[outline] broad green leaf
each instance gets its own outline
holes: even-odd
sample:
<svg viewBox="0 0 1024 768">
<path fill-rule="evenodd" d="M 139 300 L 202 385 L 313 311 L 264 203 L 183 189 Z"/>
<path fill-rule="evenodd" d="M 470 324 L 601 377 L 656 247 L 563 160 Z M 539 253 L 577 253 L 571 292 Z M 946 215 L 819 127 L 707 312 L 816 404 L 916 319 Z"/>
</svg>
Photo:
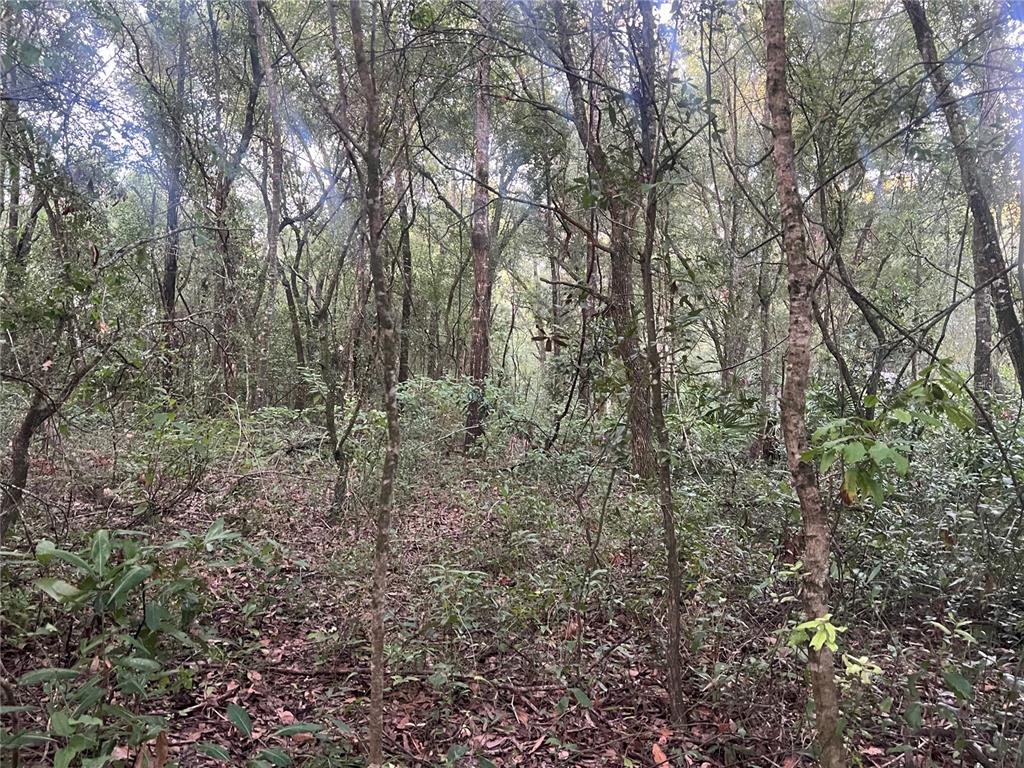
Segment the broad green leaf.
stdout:
<svg viewBox="0 0 1024 768">
<path fill-rule="evenodd" d="M 290 756 L 279 748 L 267 749 L 263 749 L 258 753 L 257 758 L 265 760 L 271 764 L 280 768 L 286 768 L 292 765 L 293 761 Z"/>
<path fill-rule="evenodd" d="M 923 709 L 920 702 L 912 702 L 907 708 L 904 715 L 907 722 L 912 728 L 920 728 L 923 723 Z"/>
<path fill-rule="evenodd" d="M 99 575 L 103 575 L 112 549 L 109 532 L 105 530 L 101 529 L 94 535 L 91 547 L 91 556 L 93 560 L 93 566 Z"/>
<path fill-rule="evenodd" d="M 470 752 L 467 746 L 460 744 L 453 744 L 446 753 L 446 761 L 449 765 L 453 765 L 460 759 Z"/>
<path fill-rule="evenodd" d="M 158 662 L 154 660 L 142 657 L 135 656 L 118 659 L 115 663 L 119 666 L 128 668 L 139 672 L 154 673 L 158 672 L 162 669 L 162 665 Z"/>
<path fill-rule="evenodd" d="M 875 463 L 881 464 L 890 459 L 894 452 L 892 448 L 883 442 L 875 442 L 869 449 L 868 454 Z"/>
<path fill-rule="evenodd" d="M 230 721 L 246 736 L 251 738 L 253 729 L 251 718 L 245 709 L 232 701 L 227 707 L 227 715 Z"/>
<path fill-rule="evenodd" d="M 64 668 L 41 668 L 28 672 L 18 679 L 18 685 L 33 685 L 48 682 L 54 682 L 62 680 L 69 680 L 77 678 L 80 674 L 77 670 Z"/>
<path fill-rule="evenodd" d="M 38 561 L 42 564 L 47 564 L 54 559 L 59 559 L 72 565 L 82 572 L 87 574 L 91 572 L 91 568 L 86 561 L 76 554 L 57 548 L 54 543 L 48 540 L 42 540 L 37 543 L 35 550 L 35 555 Z"/>
<path fill-rule="evenodd" d="M 197 744 L 197 751 L 207 756 L 222 762 L 231 762 L 231 757 L 228 751 L 223 747 L 217 744 L 209 742 L 204 742 Z"/>
<path fill-rule="evenodd" d="M 851 464 L 855 464 L 861 461 L 865 456 L 867 451 L 863 443 L 855 441 L 846 444 L 843 448 L 843 454 L 846 461 Z"/>
<path fill-rule="evenodd" d="M 897 473 L 902 476 L 906 475 L 909 470 L 910 463 L 908 458 L 899 452 L 894 451 L 893 453 L 892 460 Z"/>
<path fill-rule="evenodd" d="M 53 768 L 68 768 L 80 750 L 78 748 L 67 746 L 58 750 L 54 757 Z"/>
<path fill-rule="evenodd" d="M 59 603 L 69 602 L 73 600 L 82 594 L 78 588 L 71 584 L 63 580 L 54 578 L 40 578 L 35 580 L 35 585 Z"/>
<path fill-rule="evenodd" d="M 136 587 L 148 578 L 152 574 L 154 570 L 152 566 L 147 565 L 145 566 L 135 566 L 123 577 L 111 594 L 107 605 L 115 605 L 127 598 L 128 594 Z"/>
<path fill-rule="evenodd" d="M 948 667 L 942 673 L 943 678 L 946 683 L 959 699 L 964 700 L 968 700 L 973 696 L 973 691 L 971 683 L 957 671 Z"/>
<path fill-rule="evenodd" d="M 903 424 L 910 424 L 912 420 L 912 417 L 910 413 L 904 409 L 896 408 L 891 413 L 892 417 L 897 421 Z"/>
<path fill-rule="evenodd" d="M 580 706 L 585 709 L 590 709 L 592 706 L 592 702 L 586 692 L 579 688 L 572 688 L 571 692 Z"/>
</svg>

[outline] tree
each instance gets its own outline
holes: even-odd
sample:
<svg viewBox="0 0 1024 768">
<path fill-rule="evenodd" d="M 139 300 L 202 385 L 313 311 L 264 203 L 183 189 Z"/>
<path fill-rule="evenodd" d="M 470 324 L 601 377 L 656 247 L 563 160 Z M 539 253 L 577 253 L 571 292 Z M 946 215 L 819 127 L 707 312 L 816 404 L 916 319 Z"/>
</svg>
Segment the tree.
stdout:
<svg viewBox="0 0 1024 768">
<path fill-rule="evenodd" d="M 490 366 L 489 332 L 491 309 L 492 276 L 490 247 L 491 227 L 489 212 L 489 175 L 491 122 L 489 89 L 490 73 L 489 37 L 484 36 L 476 71 L 476 92 L 475 101 L 471 248 L 473 265 L 473 293 L 471 319 L 470 368 L 469 372 L 473 387 L 467 411 L 465 444 L 467 448 L 483 434 L 483 421 L 485 413 L 484 389 Z M 486 27 L 487 19 L 486 11 L 482 11 L 481 25 Z"/>
<path fill-rule="evenodd" d="M 808 619 L 828 620 L 828 584 L 830 545 L 830 531 L 818 484 L 814 465 L 805 457 L 809 447 L 806 423 L 806 396 L 811 365 L 812 305 L 815 280 L 814 267 L 808 258 L 803 228 L 803 205 L 796 180 L 795 149 L 786 79 L 787 62 L 784 3 L 779 0 L 766 0 L 764 8 L 766 45 L 766 99 L 771 118 L 776 185 L 782 228 L 782 246 L 788 267 L 789 324 L 781 414 L 789 467 L 803 517 L 804 552 L 803 602 Z M 817 649 L 808 647 L 808 663 L 814 694 L 816 723 L 821 762 L 825 768 L 838 768 L 846 764 L 832 651 L 827 644 Z"/>
<path fill-rule="evenodd" d="M 992 296 L 992 305 L 1003 340 L 1012 362 L 1020 389 L 1024 394 L 1024 330 L 1018 317 L 1010 284 L 1009 270 L 1004 259 L 997 229 L 978 162 L 976 148 L 970 140 L 968 130 L 959 108 L 955 92 L 936 50 L 935 37 L 920 0 L 904 0 L 903 4 L 912 25 L 922 64 L 926 69 L 938 103 L 944 115 L 973 220 L 972 247 L 975 267 L 976 291 L 984 291 L 986 285 Z M 986 352 L 984 324 L 987 320 L 987 309 L 983 296 L 976 305 L 977 316 L 981 321 L 979 359 L 978 364 L 984 372 Z"/>
</svg>

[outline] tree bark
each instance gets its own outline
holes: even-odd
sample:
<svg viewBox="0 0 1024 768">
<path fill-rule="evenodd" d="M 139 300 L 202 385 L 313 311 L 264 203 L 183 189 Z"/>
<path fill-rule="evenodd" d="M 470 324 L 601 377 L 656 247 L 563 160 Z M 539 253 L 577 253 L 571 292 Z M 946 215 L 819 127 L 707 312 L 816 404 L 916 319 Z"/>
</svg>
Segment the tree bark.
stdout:
<svg viewBox="0 0 1024 768">
<path fill-rule="evenodd" d="M 789 467 L 799 500 L 803 520 L 804 558 L 803 602 L 808 618 L 819 618 L 828 614 L 828 582 L 830 547 L 830 532 L 817 481 L 814 465 L 803 457 L 809 446 L 805 417 L 807 389 L 811 364 L 812 308 L 814 268 L 809 259 L 803 228 L 802 202 L 797 185 L 790 107 L 786 81 L 785 7 L 783 0 L 765 0 L 766 68 L 766 98 L 771 117 L 773 140 L 772 150 L 776 172 L 776 188 L 783 231 L 783 247 L 788 267 L 789 330 L 781 408 L 781 414 Z M 819 652 L 808 647 L 808 664 L 814 696 L 818 747 L 823 768 L 839 768 L 846 765 L 840 722 L 839 698 L 835 679 L 833 653 L 824 645 Z"/>
<path fill-rule="evenodd" d="M 489 197 L 488 190 L 491 124 L 489 87 L 490 73 L 489 47 L 485 38 L 477 65 L 474 141 L 474 186 L 472 198 L 471 231 L 471 245 L 473 264 L 474 288 L 472 304 L 470 354 L 470 377 L 473 388 L 467 410 L 465 445 L 468 449 L 483 433 L 485 384 L 489 371 L 490 353 L 489 340 L 491 300 L 490 252 L 491 240 L 490 222 L 488 213 Z"/>
<path fill-rule="evenodd" d="M 410 182 L 405 165 L 400 164 L 396 172 L 396 193 L 399 199 L 398 210 L 400 229 L 399 251 L 401 260 L 402 288 L 402 297 L 398 378 L 399 383 L 406 381 L 410 375 L 410 351 L 411 347 L 410 328 L 413 306 L 412 262 L 411 233 L 412 222 L 410 218 L 407 201 L 411 195 L 411 189 L 406 187 Z"/>
<path fill-rule="evenodd" d="M 983 178 L 979 168 L 977 148 L 968 141 L 968 130 L 951 83 L 937 54 L 933 32 L 920 0 L 902 0 L 911 22 L 922 62 L 927 71 L 938 103 L 944 114 L 960 173 L 962 183 L 975 224 L 976 232 L 972 239 L 976 275 L 982 278 L 981 285 L 988 284 L 991 295 L 991 302 L 1000 332 L 1014 368 L 1020 391 L 1024 396 L 1024 332 L 1016 311 L 1009 277 Z"/>
<path fill-rule="evenodd" d="M 573 124 L 594 171 L 601 181 L 603 193 L 608 199 L 608 216 L 610 220 L 610 314 L 617 337 L 617 350 L 626 372 L 628 393 L 627 417 L 630 430 L 633 471 L 643 478 L 650 479 L 657 476 L 657 463 L 654 455 L 650 411 L 649 375 L 646 357 L 640 352 L 637 336 L 638 321 L 633 300 L 632 258 L 629 233 L 632 226 L 625 201 L 619 196 L 621 184 L 606 155 L 590 119 L 583 93 L 583 80 L 575 63 L 564 5 L 561 0 L 554 0 L 553 9 L 558 37 L 558 53 L 565 72 L 572 110 Z"/>
<path fill-rule="evenodd" d="M 975 290 L 973 295 L 974 325 L 973 381 L 975 389 L 978 393 L 991 393 L 993 388 L 991 304 L 991 292 L 985 284 L 985 278 L 983 254 L 985 248 L 984 229 L 975 218 L 972 224 L 972 253 L 974 257 L 974 276 Z"/>
<path fill-rule="evenodd" d="M 683 691 L 683 668 L 681 654 L 681 627 L 682 577 L 680 568 L 671 474 L 671 450 L 664 412 L 661 353 L 659 349 L 653 283 L 653 259 L 657 221 L 658 172 L 655 142 L 657 119 L 654 97 L 655 49 L 653 10 L 650 2 L 638 0 L 642 23 L 637 91 L 640 108 L 641 152 L 647 191 L 644 203 L 644 244 L 641 254 L 641 264 L 646 330 L 646 354 L 650 376 L 651 412 L 657 443 L 657 484 L 668 576 L 666 659 L 667 684 L 671 715 L 674 722 L 680 723 L 685 715 Z"/>
<path fill-rule="evenodd" d="M 18 513 L 28 478 L 30 448 L 32 439 L 39 427 L 51 417 L 55 410 L 44 397 L 42 391 L 36 391 L 17 431 L 11 439 L 10 457 L 11 467 L 0 498 L 0 542 L 5 541 L 10 530 L 18 519 Z"/>
<path fill-rule="evenodd" d="M 368 233 L 368 257 L 373 287 L 383 372 L 384 402 L 387 425 L 387 442 L 377 505 L 371 604 L 371 694 L 369 718 L 369 763 L 374 766 L 383 765 L 383 698 L 385 674 L 384 638 L 384 605 L 386 594 L 389 544 L 394 487 L 398 467 L 400 440 L 400 417 L 397 396 L 397 345 L 381 243 L 384 229 L 383 188 L 381 169 L 382 138 L 377 87 L 374 69 L 374 49 L 367 50 L 361 13 L 363 0 L 350 0 L 350 18 L 353 50 L 358 78 L 365 105 L 364 202 Z"/>
<path fill-rule="evenodd" d="M 167 158 L 168 192 L 166 219 L 167 241 L 164 254 L 164 266 L 161 284 L 161 300 L 165 318 L 168 322 L 167 331 L 169 342 L 173 337 L 173 322 L 176 316 L 176 306 L 178 263 L 180 245 L 179 222 L 182 191 L 184 92 L 186 69 L 186 30 L 187 8 L 184 0 L 178 0 L 178 40 L 175 67 L 175 82 L 172 111 L 169 122 L 169 146 Z"/>
</svg>

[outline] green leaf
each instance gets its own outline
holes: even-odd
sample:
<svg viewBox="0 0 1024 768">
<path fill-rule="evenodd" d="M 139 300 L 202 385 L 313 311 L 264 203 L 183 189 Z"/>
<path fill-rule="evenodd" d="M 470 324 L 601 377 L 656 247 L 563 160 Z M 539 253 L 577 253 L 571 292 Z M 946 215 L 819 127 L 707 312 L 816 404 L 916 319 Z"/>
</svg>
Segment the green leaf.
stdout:
<svg viewBox="0 0 1024 768">
<path fill-rule="evenodd" d="M 907 425 L 911 423 L 912 417 L 910 413 L 904 409 L 896 408 L 891 413 L 892 417 L 898 422 Z"/>
<path fill-rule="evenodd" d="M 943 678 L 946 683 L 959 699 L 964 700 L 968 700 L 973 696 L 973 691 L 971 683 L 957 671 L 952 669 L 945 669 L 942 673 Z"/>
<path fill-rule="evenodd" d="M 892 448 L 883 442 L 875 442 L 869 449 L 868 454 L 875 463 L 881 464 L 890 459 L 894 452 Z"/>
<path fill-rule="evenodd" d="M 846 461 L 851 464 L 855 464 L 861 461 L 865 456 L 867 451 L 863 443 L 855 441 L 846 444 L 843 448 L 843 454 Z"/>
<path fill-rule="evenodd" d="M 457 761 L 463 757 L 469 752 L 469 748 L 467 746 L 460 744 L 453 744 L 447 752 L 445 760 L 447 764 L 454 765 Z"/>
<path fill-rule="evenodd" d="M 35 580 L 35 585 L 60 604 L 73 600 L 82 594 L 78 588 L 71 584 L 60 579 L 52 578 L 40 578 Z"/>
<path fill-rule="evenodd" d="M 228 751 L 223 747 L 217 744 L 209 742 L 204 742 L 197 744 L 196 750 L 207 756 L 222 762 L 231 762 L 231 757 Z"/>
<path fill-rule="evenodd" d="M 94 536 L 91 547 L 91 556 L 93 560 L 93 566 L 96 570 L 98 574 L 102 576 L 106 567 L 112 547 L 108 531 L 100 529 Z"/>
<path fill-rule="evenodd" d="M 40 563 L 45 565 L 54 559 L 59 559 L 72 565 L 87 574 L 91 572 L 90 567 L 86 561 L 76 554 L 57 548 L 54 543 L 48 540 L 40 540 L 36 546 L 35 551 L 35 556 Z"/>
<path fill-rule="evenodd" d="M 230 721 L 246 736 L 252 738 L 252 722 L 250 717 L 246 710 L 234 702 L 230 702 L 227 707 L 227 715 Z"/>
<path fill-rule="evenodd" d="M 256 758 L 265 760 L 273 765 L 282 768 L 286 768 L 293 764 L 291 757 L 282 750 L 275 748 L 271 748 L 261 750 L 258 754 Z"/>
<path fill-rule="evenodd" d="M 923 709 L 920 702 L 912 702 L 906 709 L 904 716 L 908 724 L 915 729 L 921 728 L 923 721 Z"/>
<path fill-rule="evenodd" d="M 902 476 L 906 475 L 909 470 L 910 463 L 908 458 L 899 452 L 894 451 L 892 457 L 894 467 L 897 473 Z"/>
<path fill-rule="evenodd" d="M 571 692 L 580 706 L 585 709 L 590 709 L 592 706 L 592 702 L 586 692 L 579 688 L 572 688 Z"/>
<path fill-rule="evenodd" d="M 128 594 L 136 587 L 148 578 L 153 572 L 153 567 L 149 565 L 133 567 L 122 579 L 112 593 L 108 601 L 108 606 L 117 604 L 127 598 Z"/>
<path fill-rule="evenodd" d="M 497 768 L 496 764 L 492 761 L 485 757 L 477 757 L 478 768 Z"/>
<path fill-rule="evenodd" d="M 50 717 L 50 732 L 55 735 L 64 738 L 68 738 L 73 735 L 74 729 L 71 724 L 69 716 L 63 711 L 58 710 L 53 712 Z"/>
<path fill-rule="evenodd" d="M 819 474 L 825 475 L 834 464 L 838 458 L 838 454 L 835 451 L 825 450 L 822 454 L 819 466 Z"/>
<path fill-rule="evenodd" d="M 18 684 L 26 686 L 38 684 L 46 682 L 54 682 L 62 680 L 70 680 L 79 677 L 79 672 L 73 669 L 59 668 L 41 668 L 29 672 L 25 674 L 18 680 Z"/>
<path fill-rule="evenodd" d="M 69 768 L 72 762 L 79 752 L 79 748 L 69 746 L 59 749 L 54 757 L 53 768 Z"/>
<path fill-rule="evenodd" d="M 119 666 L 128 668 L 139 672 L 154 673 L 158 672 L 162 669 L 162 665 L 158 662 L 154 660 L 142 657 L 136 656 L 118 659 L 115 663 Z"/>
<path fill-rule="evenodd" d="M 297 723 L 285 726 L 279 729 L 272 734 L 273 737 L 285 737 L 301 733 L 316 733 L 323 730 L 323 726 L 318 724 L 310 723 Z"/>
</svg>

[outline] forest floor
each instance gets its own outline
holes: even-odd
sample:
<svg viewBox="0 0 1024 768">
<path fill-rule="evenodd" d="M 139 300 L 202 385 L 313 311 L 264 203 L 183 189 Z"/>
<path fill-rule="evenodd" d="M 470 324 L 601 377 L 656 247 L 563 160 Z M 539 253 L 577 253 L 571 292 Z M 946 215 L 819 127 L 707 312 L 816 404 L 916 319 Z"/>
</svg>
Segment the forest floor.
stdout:
<svg viewBox="0 0 1024 768">
<path fill-rule="evenodd" d="M 786 642 L 796 613 L 795 586 L 785 576 L 785 542 L 767 529 L 700 523 L 690 543 L 686 616 L 687 705 L 683 724 L 670 724 L 662 672 L 661 550 L 650 502 L 611 484 L 582 491 L 534 473 L 452 454 L 411 450 L 407 458 L 395 518 L 388 597 L 388 676 L 385 721 L 386 749 L 396 765 L 555 765 L 796 766 L 813 764 L 802 659 Z M 181 766 L 240 764 L 257 757 L 269 764 L 362 765 L 368 693 L 368 576 L 372 542 L 371 510 L 354 493 L 340 520 L 329 517 L 329 464 L 310 455 L 281 453 L 251 472 L 212 469 L 196 493 L 181 500 L 145 528 L 152 541 L 171 540 L 180 529 L 201 535 L 220 517 L 248 543 L 247 556 L 193 563 L 207 590 L 201 623 L 208 642 L 203 652 L 182 661 L 192 684 L 145 702 L 145 712 L 168 718 L 167 755 Z M 883 679 L 906 677 L 892 662 L 873 688 L 843 681 L 847 702 L 869 713 L 849 735 L 861 766 L 907 765 L 972 765 L 972 746 L 942 724 L 917 728 L 911 750 L 901 744 L 907 734 Z M 38 644 L 4 648 L 3 667 L 11 680 L 40 665 L 58 666 Z M 138 527 L 139 521 L 75 505 L 70 527 Z M 228 713 L 229 703 L 243 708 L 251 721 L 251 738 L 244 738 Z M 955 705 L 952 693 L 924 680 L 922 691 Z M 887 634 L 863 632 L 858 643 L 885 647 Z M 929 638 L 909 636 L 904 647 L 925 652 Z M 900 664 L 914 666 L 913 653 L 905 653 Z M 377 469 L 366 467 L 367 488 Z"/>
</svg>

